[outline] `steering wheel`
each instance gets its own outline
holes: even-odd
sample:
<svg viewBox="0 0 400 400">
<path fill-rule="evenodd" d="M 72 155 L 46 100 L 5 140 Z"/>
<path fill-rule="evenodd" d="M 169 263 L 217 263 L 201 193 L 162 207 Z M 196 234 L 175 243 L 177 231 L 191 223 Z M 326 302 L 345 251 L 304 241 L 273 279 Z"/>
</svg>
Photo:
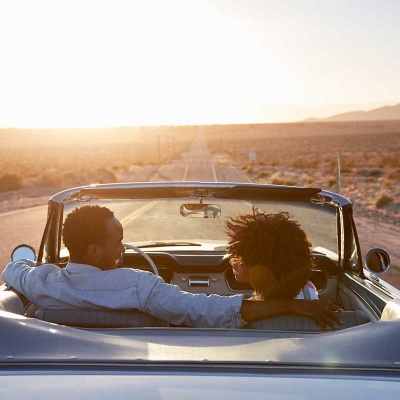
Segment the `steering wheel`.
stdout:
<svg viewBox="0 0 400 400">
<path fill-rule="evenodd" d="M 157 268 L 155 264 L 151 258 L 142 250 L 132 245 L 125 243 L 123 243 L 124 248 L 133 250 L 135 251 L 147 260 L 153 271 L 154 275 L 160 276 Z"/>
</svg>

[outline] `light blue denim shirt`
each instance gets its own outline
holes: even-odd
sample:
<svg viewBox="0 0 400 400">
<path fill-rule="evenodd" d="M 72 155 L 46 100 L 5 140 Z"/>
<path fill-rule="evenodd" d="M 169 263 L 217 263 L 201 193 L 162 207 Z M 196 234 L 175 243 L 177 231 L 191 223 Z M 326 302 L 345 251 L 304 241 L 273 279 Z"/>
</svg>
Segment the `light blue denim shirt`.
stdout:
<svg viewBox="0 0 400 400">
<path fill-rule="evenodd" d="M 125 268 L 103 271 L 91 265 L 68 263 L 65 269 L 52 264 L 46 264 L 36 267 L 34 261 L 28 260 L 22 260 L 15 262 L 9 263 L 2 273 L 3 280 L 25 296 L 39 308 L 120 309 L 137 309 L 176 325 L 185 325 L 195 327 L 240 328 L 246 324 L 241 318 L 240 311 L 243 299 L 243 295 L 227 296 L 196 294 L 181 291 L 178 286 L 165 283 L 162 278 L 154 275 L 150 272 Z"/>
</svg>

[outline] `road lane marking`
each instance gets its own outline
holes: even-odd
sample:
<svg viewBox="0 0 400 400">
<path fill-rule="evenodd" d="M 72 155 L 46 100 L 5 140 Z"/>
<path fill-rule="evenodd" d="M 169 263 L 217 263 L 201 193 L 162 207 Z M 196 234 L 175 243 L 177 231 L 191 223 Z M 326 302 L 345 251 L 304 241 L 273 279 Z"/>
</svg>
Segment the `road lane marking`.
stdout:
<svg viewBox="0 0 400 400">
<path fill-rule="evenodd" d="M 184 171 L 182 178 L 182 181 L 186 181 L 190 168 L 190 164 L 187 164 Z"/>
<path fill-rule="evenodd" d="M 212 166 L 212 171 L 215 183 L 216 182 L 218 182 L 216 174 L 215 167 L 214 163 L 212 163 L 211 168 Z"/>
<path fill-rule="evenodd" d="M 130 214 L 119 220 L 124 228 L 125 228 L 127 224 L 131 222 L 134 219 L 143 214 L 161 202 L 159 201 L 151 201 L 151 202 L 145 205 L 134 211 Z"/>
<path fill-rule="evenodd" d="M 26 213 L 28 212 L 37 210 L 41 208 L 46 208 L 49 206 L 46 204 L 42 204 L 44 205 L 35 206 L 27 208 L 24 208 L 16 210 L 10 211 L 3 213 L 0 214 L 0 217 L 16 214 L 21 213 Z"/>
<path fill-rule="evenodd" d="M 153 182 L 156 177 L 157 176 L 161 173 L 165 166 L 166 165 L 162 165 L 154 174 L 150 179 L 150 180 L 148 181 Z"/>
</svg>

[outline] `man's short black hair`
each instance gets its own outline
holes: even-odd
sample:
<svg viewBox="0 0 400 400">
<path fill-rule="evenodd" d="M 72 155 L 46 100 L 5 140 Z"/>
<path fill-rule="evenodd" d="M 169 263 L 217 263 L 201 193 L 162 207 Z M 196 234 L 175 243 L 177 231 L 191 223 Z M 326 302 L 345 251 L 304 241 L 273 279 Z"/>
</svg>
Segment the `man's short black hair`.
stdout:
<svg viewBox="0 0 400 400">
<path fill-rule="evenodd" d="M 96 205 L 85 205 L 87 206 L 78 207 L 68 214 L 64 222 L 63 229 L 63 241 L 71 256 L 78 257 L 84 255 L 88 247 L 92 244 L 101 244 L 105 242 L 107 234 L 105 222 L 108 219 L 114 217 L 114 213 L 110 209 Z"/>
</svg>

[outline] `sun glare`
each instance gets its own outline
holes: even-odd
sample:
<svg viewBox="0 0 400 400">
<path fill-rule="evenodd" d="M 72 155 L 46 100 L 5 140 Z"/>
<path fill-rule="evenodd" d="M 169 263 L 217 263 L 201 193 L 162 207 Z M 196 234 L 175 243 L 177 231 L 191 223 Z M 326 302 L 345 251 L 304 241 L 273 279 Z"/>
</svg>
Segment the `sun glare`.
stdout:
<svg viewBox="0 0 400 400">
<path fill-rule="evenodd" d="M 365 47 L 365 34 L 373 40 L 372 32 L 362 25 L 357 26 L 359 37 L 348 35 L 353 24 L 347 25 L 335 14 L 326 22 L 324 10 L 303 4 L 303 13 L 287 13 L 286 6 L 271 2 L 222 2 L 186 0 L 153 1 L 56 1 L 46 0 L 13 2 L 0 0 L 0 36 L 8 39 L 2 41 L 3 61 L 0 66 L 0 103 L 1 115 L 0 126 L 49 127 L 236 123 L 290 121 L 301 115 L 305 118 L 310 105 L 350 103 L 354 100 L 371 102 L 373 92 L 380 96 L 373 101 L 393 100 L 397 89 L 392 76 L 396 68 L 383 70 L 386 56 L 383 49 L 379 54 L 379 64 L 367 58 L 369 53 L 357 46 L 359 39 Z M 388 47 L 393 46 L 393 29 L 386 18 Z M 389 84 L 375 84 L 370 75 L 387 77 Z M 360 70 L 353 54 L 375 70 Z M 352 54 L 344 47 L 345 40 L 354 40 Z M 365 15 L 367 25 L 369 15 Z"/>
</svg>

